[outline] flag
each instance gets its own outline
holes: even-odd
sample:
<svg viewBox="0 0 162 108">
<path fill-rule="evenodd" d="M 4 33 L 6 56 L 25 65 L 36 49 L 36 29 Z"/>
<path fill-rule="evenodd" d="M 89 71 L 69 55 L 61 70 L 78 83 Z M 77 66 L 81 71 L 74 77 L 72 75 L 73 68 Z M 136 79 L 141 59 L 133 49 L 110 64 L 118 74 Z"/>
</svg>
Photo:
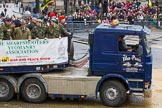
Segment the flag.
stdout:
<svg viewBox="0 0 162 108">
<path fill-rule="evenodd" d="M 149 7 L 152 7 L 152 1 L 150 0 L 148 0 L 148 3 Z"/>
<path fill-rule="evenodd" d="M 40 9 L 41 7 L 41 11 L 42 10 L 49 5 L 49 4 L 54 2 L 54 0 L 44 0 L 42 3 Z"/>
</svg>

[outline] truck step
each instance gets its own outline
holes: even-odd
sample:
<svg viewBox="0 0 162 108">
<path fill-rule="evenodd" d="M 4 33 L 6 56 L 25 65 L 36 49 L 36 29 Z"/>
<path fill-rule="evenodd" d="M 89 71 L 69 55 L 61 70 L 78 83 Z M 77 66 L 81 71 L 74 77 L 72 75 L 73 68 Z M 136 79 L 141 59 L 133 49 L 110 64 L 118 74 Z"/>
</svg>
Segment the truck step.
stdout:
<svg viewBox="0 0 162 108">
<path fill-rule="evenodd" d="M 133 91 L 138 91 L 139 92 L 144 90 L 141 88 L 130 88 L 132 92 Z"/>
<path fill-rule="evenodd" d="M 143 82 L 143 79 L 128 79 L 129 82 Z"/>
</svg>

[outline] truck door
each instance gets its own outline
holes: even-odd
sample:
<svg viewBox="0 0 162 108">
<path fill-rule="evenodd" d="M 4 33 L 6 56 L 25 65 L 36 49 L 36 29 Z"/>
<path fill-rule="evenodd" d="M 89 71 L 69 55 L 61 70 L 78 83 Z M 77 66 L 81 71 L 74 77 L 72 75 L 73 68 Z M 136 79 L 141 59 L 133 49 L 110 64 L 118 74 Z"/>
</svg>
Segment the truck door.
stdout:
<svg viewBox="0 0 162 108">
<path fill-rule="evenodd" d="M 142 47 L 140 40 L 142 40 L 138 37 L 141 37 L 137 35 L 133 35 L 127 34 L 129 35 L 121 34 L 116 38 L 118 38 L 117 45 L 118 43 L 117 50 L 117 54 L 116 61 L 115 61 L 118 66 L 117 65 L 118 69 L 117 68 L 118 72 L 141 72 L 143 71 L 142 67 L 143 67 L 142 57 L 143 56 L 139 55 L 139 46 L 141 49 L 141 45 Z"/>
<path fill-rule="evenodd" d="M 90 65 L 94 75 L 102 75 L 114 72 L 118 71 L 117 70 L 116 63 L 115 58 L 116 60 L 116 46 L 117 46 L 115 42 L 117 41 L 113 32 L 101 31 L 97 31 L 94 36 L 93 46 L 90 51 L 91 51 L 90 55 L 91 59 L 90 58 L 91 63 L 90 64 L 92 65 Z"/>
</svg>

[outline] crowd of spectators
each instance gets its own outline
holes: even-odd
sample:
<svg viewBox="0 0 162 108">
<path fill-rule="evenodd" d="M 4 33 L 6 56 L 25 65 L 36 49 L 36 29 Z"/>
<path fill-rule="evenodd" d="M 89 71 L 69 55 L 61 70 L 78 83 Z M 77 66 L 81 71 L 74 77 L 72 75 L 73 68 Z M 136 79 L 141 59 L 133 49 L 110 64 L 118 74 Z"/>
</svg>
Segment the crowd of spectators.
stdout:
<svg viewBox="0 0 162 108">
<path fill-rule="evenodd" d="M 105 21 L 108 23 L 114 19 L 118 19 L 121 22 L 127 22 L 130 24 L 134 24 L 134 22 L 148 21 L 156 23 L 157 19 L 157 7 L 156 5 L 150 6 L 146 3 L 144 4 L 138 0 L 129 1 L 125 2 L 115 2 L 112 0 L 108 3 L 107 0 L 96 0 L 94 7 L 91 3 L 89 4 L 81 4 L 80 6 L 76 6 L 73 12 L 70 13 L 70 15 L 66 16 L 66 19 L 68 23 L 71 22 L 96 22 L 100 23 L 104 21 Z M 42 14 L 44 16 L 41 16 L 44 20 L 46 22 L 48 21 L 50 17 L 49 14 L 50 14 L 49 12 L 45 13 L 43 9 Z M 61 13 L 54 10 L 54 14 L 58 17 L 60 15 L 64 14 L 66 13 Z M 28 5 L 26 8 L 25 6 L 25 11 L 30 11 L 31 13 L 31 9 Z M 159 8 L 159 13 L 162 13 L 162 8 L 160 5 Z"/>
<path fill-rule="evenodd" d="M 142 4 L 139 0 L 135 0 L 131 2 L 132 1 L 127 1 L 126 3 L 122 2 L 117 3 L 113 1 L 112 1 L 109 3 L 107 3 L 107 0 L 101 1 L 102 0 L 97 0 L 95 4 L 95 5 L 94 9 L 93 6 L 89 5 L 82 5 L 78 8 L 77 8 L 75 12 L 71 13 L 71 15 L 69 15 L 68 20 L 69 22 L 74 21 L 85 21 L 83 20 L 89 21 L 93 21 L 102 22 L 100 21 L 106 18 L 110 21 L 117 18 L 118 19 L 122 22 L 128 22 L 133 25 L 134 21 L 149 21 L 156 22 L 157 20 L 157 6 L 149 6 L 148 3 L 144 4 Z M 160 5 L 159 8 L 159 12 L 162 12 L 161 7 Z"/>
</svg>

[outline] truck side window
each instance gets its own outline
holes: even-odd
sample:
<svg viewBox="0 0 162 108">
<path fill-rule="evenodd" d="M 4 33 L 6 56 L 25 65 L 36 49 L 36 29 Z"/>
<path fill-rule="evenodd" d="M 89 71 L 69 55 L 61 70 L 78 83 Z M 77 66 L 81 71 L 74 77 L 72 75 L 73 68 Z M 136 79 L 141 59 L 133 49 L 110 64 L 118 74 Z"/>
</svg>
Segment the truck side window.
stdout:
<svg viewBox="0 0 162 108">
<path fill-rule="evenodd" d="M 136 52 L 138 48 L 139 42 L 139 36 L 131 35 L 120 35 L 118 38 L 118 47 L 120 52 Z"/>
</svg>

